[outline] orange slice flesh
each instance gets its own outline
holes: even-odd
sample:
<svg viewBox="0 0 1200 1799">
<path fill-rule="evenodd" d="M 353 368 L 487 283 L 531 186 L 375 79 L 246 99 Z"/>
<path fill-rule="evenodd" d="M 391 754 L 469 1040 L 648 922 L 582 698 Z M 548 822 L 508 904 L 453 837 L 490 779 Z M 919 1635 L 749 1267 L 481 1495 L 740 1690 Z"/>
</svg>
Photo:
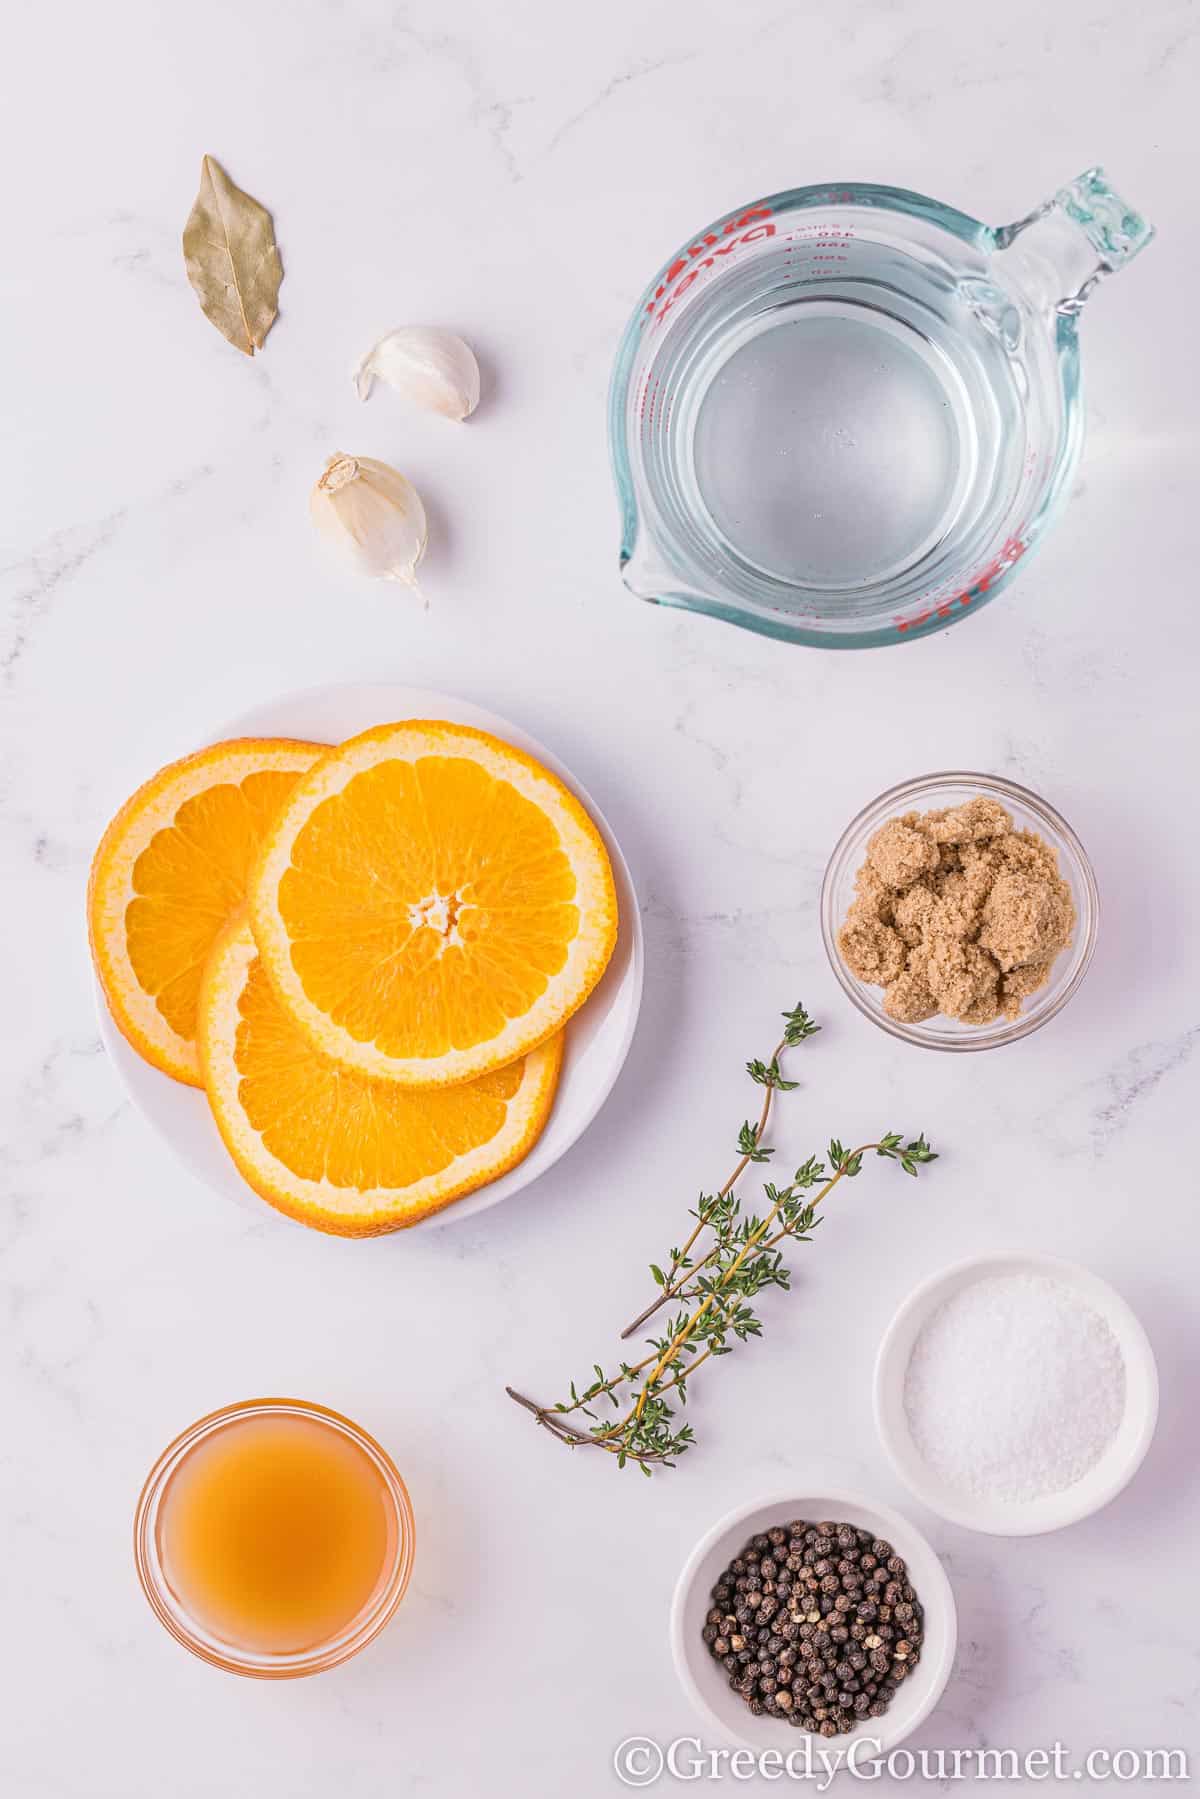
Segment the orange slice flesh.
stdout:
<svg viewBox="0 0 1200 1799">
<path fill-rule="evenodd" d="M 259 851 L 266 828 L 297 779 L 323 754 L 326 746 L 286 739 L 241 739 L 214 745 L 166 767 L 137 790 L 109 825 L 94 856 L 88 890 L 89 935 L 95 967 L 112 1016 L 124 1036 L 148 1062 L 181 1082 L 202 1086 L 195 1044 L 196 1011 L 203 969 L 220 928 L 244 903 L 248 872 Z"/>
<path fill-rule="evenodd" d="M 481 730 L 435 721 L 409 721 L 370 730 L 329 753 L 291 791 L 270 830 L 249 884 L 249 914 L 263 964 L 288 1012 L 323 1053 L 358 1071 L 417 1087 L 459 1083 L 504 1066 L 556 1033 L 592 991 L 610 959 L 617 935 L 617 903 L 610 861 L 595 825 L 573 793 L 531 757 Z"/>
<path fill-rule="evenodd" d="M 494 1179 L 521 1160 L 540 1136 L 554 1096 L 562 1055 L 561 1033 L 519 1061 L 463 1085 L 420 1091 L 346 1070 L 323 1055 L 293 1023 L 266 977 L 247 921 L 238 916 L 219 934 L 201 988 L 198 1041 L 208 1095 L 222 1139 L 247 1183 L 273 1207 L 314 1228 L 345 1236 L 371 1236 L 407 1226 Z"/>
</svg>

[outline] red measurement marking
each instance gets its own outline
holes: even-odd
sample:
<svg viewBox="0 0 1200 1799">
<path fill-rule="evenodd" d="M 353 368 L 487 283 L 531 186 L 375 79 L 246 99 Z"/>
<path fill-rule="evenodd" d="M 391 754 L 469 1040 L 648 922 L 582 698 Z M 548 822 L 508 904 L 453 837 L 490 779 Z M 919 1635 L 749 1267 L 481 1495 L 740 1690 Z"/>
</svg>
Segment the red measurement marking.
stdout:
<svg viewBox="0 0 1200 1799">
<path fill-rule="evenodd" d="M 680 255 L 665 271 L 651 301 L 646 304 L 645 313 L 661 318 L 680 294 L 689 286 L 701 270 L 714 267 L 714 256 L 728 254 L 742 244 L 775 234 L 775 225 L 760 225 L 756 229 L 744 230 L 759 220 L 768 220 L 772 217 L 770 207 L 757 205 L 728 220 L 719 233 L 710 232 Z M 676 281 L 680 284 L 663 305 L 664 298 Z"/>
<path fill-rule="evenodd" d="M 976 599 L 986 594 L 997 577 L 1015 565 L 1028 547 L 1021 535 L 1023 525 L 1018 532 L 1008 538 L 1000 551 L 968 586 L 948 598 L 932 603 L 924 601 L 918 602 L 924 609 L 907 617 L 894 619 L 897 631 L 901 634 L 926 622 L 932 618 L 945 619 L 953 615 L 955 607 L 967 607 Z"/>
</svg>

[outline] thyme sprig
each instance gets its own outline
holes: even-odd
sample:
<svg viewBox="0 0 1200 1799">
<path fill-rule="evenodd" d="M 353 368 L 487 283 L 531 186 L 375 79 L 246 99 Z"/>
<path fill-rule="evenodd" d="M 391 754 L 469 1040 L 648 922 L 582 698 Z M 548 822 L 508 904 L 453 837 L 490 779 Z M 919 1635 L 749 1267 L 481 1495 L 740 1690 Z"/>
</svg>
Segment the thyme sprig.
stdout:
<svg viewBox="0 0 1200 1799">
<path fill-rule="evenodd" d="M 664 1265 L 649 1265 L 658 1294 L 621 1334 L 627 1339 L 663 1306 L 677 1304 L 659 1336 L 646 1338 L 649 1352 L 636 1363 L 621 1360 L 610 1374 L 594 1363 L 594 1378 L 581 1389 L 571 1381 L 568 1399 L 545 1407 L 508 1387 L 509 1397 L 532 1413 L 538 1423 L 569 1447 L 592 1446 L 614 1454 L 620 1467 L 633 1462 L 648 1476 L 656 1465 L 668 1467 L 695 1442 L 691 1424 L 677 1421 L 676 1408 L 686 1406 L 688 1383 L 702 1364 L 762 1334 L 762 1322 L 752 1301 L 768 1287 L 790 1288 L 790 1273 L 778 1246 L 787 1239 L 806 1244 L 821 1221 L 823 1204 L 840 1182 L 857 1177 L 868 1154 L 894 1161 L 911 1177 L 936 1157 L 923 1135 L 907 1141 L 896 1131 L 851 1149 L 832 1138 L 824 1160 L 811 1155 L 784 1185 L 764 1182 L 765 1210 L 745 1215 L 733 1189 L 748 1166 L 768 1162 L 774 1151 L 763 1141 L 775 1093 L 793 1090 L 799 1083 L 783 1077 L 780 1058 L 819 1031 L 801 1004 L 784 1014 L 785 1030 L 770 1058 L 745 1064 L 750 1078 L 765 1090 L 757 1124 L 746 1119 L 737 1134 L 738 1160 L 731 1175 L 713 1195 L 702 1194 L 688 1215 L 696 1221 L 684 1243 L 671 1249 Z M 618 1415 L 615 1420 L 602 1417 L 596 1407 L 607 1402 Z M 701 1255 L 692 1254 L 706 1230 L 712 1238 Z"/>
</svg>

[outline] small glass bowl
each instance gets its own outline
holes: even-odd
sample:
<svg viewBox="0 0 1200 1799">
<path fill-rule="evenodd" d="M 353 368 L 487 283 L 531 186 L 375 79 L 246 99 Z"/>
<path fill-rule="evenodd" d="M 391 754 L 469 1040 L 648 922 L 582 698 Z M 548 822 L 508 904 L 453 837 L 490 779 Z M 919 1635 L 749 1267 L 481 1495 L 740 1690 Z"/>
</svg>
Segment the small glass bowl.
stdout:
<svg viewBox="0 0 1200 1799">
<path fill-rule="evenodd" d="M 824 876 L 820 905 L 822 937 L 832 967 L 841 985 L 858 1010 L 891 1035 L 921 1047 L 956 1052 L 983 1050 L 1014 1042 L 1042 1026 L 1062 1009 L 1081 983 L 1093 955 L 1098 931 L 1099 895 L 1090 862 L 1077 836 L 1060 814 L 1031 791 L 999 777 L 967 772 L 942 772 L 910 780 L 884 792 L 853 819 L 833 851 Z M 1016 1020 L 1002 1018 L 985 1025 L 969 1025 L 939 1015 L 919 1023 L 901 1023 L 884 1013 L 882 988 L 859 981 L 844 964 L 836 939 L 854 897 L 854 881 L 872 834 L 889 819 L 909 812 L 956 806 L 977 795 L 997 799 L 1012 814 L 1016 828 L 1033 831 L 1056 850 L 1060 873 L 1071 889 L 1078 920 L 1071 942 L 1056 958 L 1047 985 L 1027 998 Z"/>
<path fill-rule="evenodd" d="M 391 1459 L 375 1440 L 343 1415 L 317 1404 L 287 1398 L 265 1398 L 233 1404 L 199 1419 L 166 1448 L 148 1475 L 137 1505 L 134 1524 L 134 1552 L 138 1576 L 149 1603 L 164 1627 L 191 1652 L 226 1671 L 257 1678 L 276 1679 L 304 1676 L 329 1669 L 355 1655 L 385 1628 L 402 1601 L 412 1570 L 415 1545 L 415 1522 L 407 1490 Z M 195 1446 L 233 1421 L 253 1416 L 297 1415 L 336 1429 L 353 1442 L 376 1467 L 394 1510 L 393 1557 L 368 1605 L 336 1638 L 295 1653 L 274 1654 L 242 1649 L 211 1633 L 187 1612 L 168 1583 L 159 1553 L 157 1518 L 171 1476 Z"/>
</svg>

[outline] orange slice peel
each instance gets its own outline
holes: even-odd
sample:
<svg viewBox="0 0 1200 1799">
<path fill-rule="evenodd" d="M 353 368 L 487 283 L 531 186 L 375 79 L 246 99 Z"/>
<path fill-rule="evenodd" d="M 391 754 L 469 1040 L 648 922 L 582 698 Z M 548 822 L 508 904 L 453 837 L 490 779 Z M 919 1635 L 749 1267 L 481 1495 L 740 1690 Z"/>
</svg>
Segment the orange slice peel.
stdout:
<svg viewBox="0 0 1200 1799">
<path fill-rule="evenodd" d="M 271 824 L 247 886 L 250 919 L 262 964 L 286 1012 L 322 1055 L 360 1073 L 419 1089 L 459 1084 L 507 1066 L 554 1036 L 594 989 L 611 957 L 618 929 L 616 892 L 606 847 L 585 808 L 563 783 L 530 756 L 486 732 L 444 722 L 415 720 L 374 728 L 329 752 L 295 784 Z"/>
<path fill-rule="evenodd" d="M 166 767 L 139 788 L 111 821 L 94 855 L 88 887 L 89 937 L 95 968 L 113 1019 L 130 1044 L 151 1064 L 185 1084 L 202 1085 L 195 1044 L 196 1010 L 204 967 L 219 929 L 244 903 L 247 877 L 268 823 L 296 779 L 324 753 L 325 746 L 287 739 L 239 739 L 211 746 Z"/>
<path fill-rule="evenodd" d="M 371 1236 L 409 1226 L 504 1173 L 523 1158 L 541 1134 L 552 1104 L 562 1059 L 563 1039 L 560 1033 L 514 1064 L 458 1086 L 423 1091 L 349 1071 L 322 1054 L 293 1022 L 267 979 L 248 922 L 234 918 L 216 940 L 203 981 L 197 1029 L 201 1064 L 217 1128 L 246 1183 L 274 1208 L 314 1228 L 342 1236 Z"/>
</svg>

